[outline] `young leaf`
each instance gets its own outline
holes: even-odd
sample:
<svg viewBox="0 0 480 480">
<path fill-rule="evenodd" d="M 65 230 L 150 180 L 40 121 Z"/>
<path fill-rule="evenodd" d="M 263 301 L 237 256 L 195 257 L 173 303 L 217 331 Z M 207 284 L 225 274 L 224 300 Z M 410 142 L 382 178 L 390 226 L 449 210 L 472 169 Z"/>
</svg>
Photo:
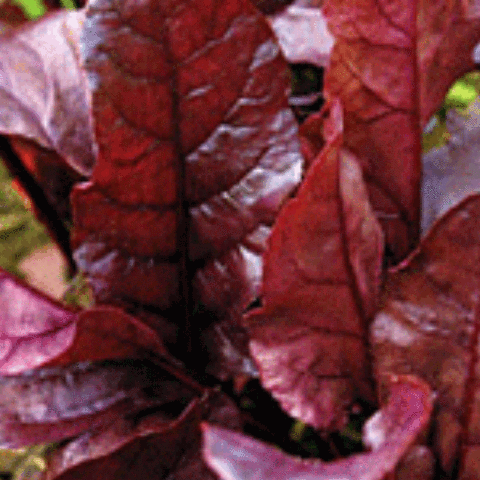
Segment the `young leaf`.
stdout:
<svg viewBox="0 0 480 480">
<path fill-rule="evenodd" d="M 252 480 L 261 478 L 263 480 L 331 480 L 335 479 L 350 480 L 382 480 L 386 474 L 392 472 L 408 448 L 427 424 L 432 408 L 432 396 L 428 385 L 414 377 L 404 376 L 395 379 L 392 383 L 388 404 L 375 416 L 375 424 L 370 427 L 381 440 L 373 452 L 356 455 L 330 463 L 325 463 L 315 459 L 300 461 L 258 441 L 228 430 L 204 424 L 203 428 L 204 438 L 204 457 L 210 467 L 224 480 Z"/>
<path fill-rule="evenodd" d="M 427 381 L 437 393 L 433 432 L 433 447 L 445 475 L 449 478 L 455 465 L 469 474 L 458 478 L 479 478 L 480 474 L 475 458 L 478 454 L 480 442 L 480 379 L 478 375 L 480 272 L 479 266 L 480 256 L 480 195 L 475 195 L 463 201 L 434 225 L 416 253 L 396 270 L 391 272 L 386 283 L 382 306 L 372 325 L 371 331 L 376 377 L 380 385 L 393 373 L 411 372 Z"/>
<path fill-rule="evenodd" d="M 75 46 L 83 18 L 83 12 L 67 12 L 63 11 L 51 14 L 35 22 L 30 22 L 19 28 L 10 31 L 0 37 L 0 100 L 2 107 L 0 114 L 0 133 L 9 136 L 21 136 L 34 141 L 44 148 L 55 151 L 67 165 L 84 175 L 88 175 L 94 163 L 94 152 L 92 132 L 88 112 L 86 85 L 78 64 Z"/>
<path fill-rule="evenodd" d="M 415 245 L 419 237 L 420 215 L 421 140 L 422 130 L 431 115 L 439 108 L 448 89 L 453 81 L 474 67 L 472 50 L 480 38 L 480 20 L 477 11 L 475 16 L 468 14 L 466 2 L 445 0 L 438 0 L 421 2 L 417 0 L 384 2 L 376 0 L 353 1 L 349 0 L 328 0 L 324 6 L 324 13 L 336 41 L 325 80 L 327 94 L 341 99 L 345 109 L 345 146 L 351 149 L 360 159 L 373 206 L 386 232 L 386 241 L 396 260 L 403 258 Z"/>
<path fill-rule="evenodd" d="M 383 235 L 370 207 L 359 167 L 354 157 L 341 149 L 342 136 L 341 109 L 337 101 L 332 107 L 331 118 L 327 126 L 327 145 L 312 165 L 296 197 L 284 207 L 277 220 L 269 241 L 269 248 L 266 255 L 263 290 L 263 308 L 250 312 L 245 321 L 250 337 L 251 354 L 258 365 L 263 386 L 278 400 L 286 412 L 317 428 L 334 429 L 343 425 L 347 408 L 359 393 L 371 399 L 369 371 L 367 353 L 367 334 L 368 322 L 373 314 L 379 290 L 383 251 Z"/>
<path fill-rule="evenodd" d="M 32 289 L 5 272 L 0 272 L 0 375 L 14 375 L 42 365 L 66 365 L 87 360 L 96 361 L 112 358 L 144 357 L 148 353 L 160 356 L 166 352 L 157 334 L 141 322 L 116 308 L 103 306 L 90 309 L 80 312 L 67 308 Z"/>
<path fill-rule="evenodd" d="M 146 2 L 93 1 L 89 4 L 82 40 L 84 61 L 89 77 L 99 155 L 91 181 L 76 188 L 73 195 L 75 258 L 80 268 L 85 271 L 99 300 L 109 302 L 118 299 L 166 309 L 178 304 L 188 305 L 192 280 L 196 296 L 201 302 L 218 313 L 236 317 L 256 297 L 261 277 L 261 258 L 269 228 L 280 206 L 300 180 L 302 162 L 294 117 L 287 107 L 288 73 L 271 33 L 261 16 L 247 0 L 229 0 L 220 4 L 196 0 L 185 4 L 150 0 Z"/>
</svg>

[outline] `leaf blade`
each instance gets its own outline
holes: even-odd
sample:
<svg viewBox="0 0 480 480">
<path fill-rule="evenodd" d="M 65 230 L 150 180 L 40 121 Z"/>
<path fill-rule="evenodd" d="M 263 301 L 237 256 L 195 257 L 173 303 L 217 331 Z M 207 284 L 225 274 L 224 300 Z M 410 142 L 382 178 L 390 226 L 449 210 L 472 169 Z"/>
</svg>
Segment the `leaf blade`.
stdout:
<svg viewBox="0 0 480 480">
<path fill-rule="evenodd" d="M 427 384 L 413 377 L 404 376 L 393 382 L 389 403 L 380 411 L 388 431 L 385 441 L 376 451 L 352 456 L 334 462 L 326 463 L 316 460 L 306 460 L 300 461 L 258 441 L 221 428 L 203 424 L 204 446 L 204 457 L 211 468 L 224 480 L 252 480 L 256 478 L 286 480 L 325 480 L 335 478 L 341 478 L 347 480 L 382 480 L 387 473 L 392 472 L 400 459 L 421 430 L 426 426 L 432 409 L 431 393 Z"/>
</svg>

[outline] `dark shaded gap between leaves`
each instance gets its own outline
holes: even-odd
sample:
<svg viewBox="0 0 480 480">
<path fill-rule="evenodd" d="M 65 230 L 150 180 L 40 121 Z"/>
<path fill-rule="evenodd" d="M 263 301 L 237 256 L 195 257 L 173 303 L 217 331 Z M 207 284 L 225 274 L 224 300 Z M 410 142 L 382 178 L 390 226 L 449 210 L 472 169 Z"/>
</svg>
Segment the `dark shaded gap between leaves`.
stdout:
<svg viewBox="0 0 480 480">
<path fill-rule="evenodd" d="M 264 14 L 270 14 L 277 13 L 286 8 L 289 4 L 293 3 L 293 0 L 251 0 L 254 5 Z"/>
<path fill-rule="evenodd" d="M 51 236 L 59 246 L 64 254 L 68 263 L 69 271 L 69 275 L 72 276 L 76 273 L 76 267 L 72 255 L 70 244 L 70 233 L 58 216 L 54 207 L 50 202 L 44 192 L 35 179 L 25 167 L 17 155 L 12 148 L 7 138 L 0 136 L 0 153 L 7 167 L 14 178 L 18 179 L 22 186 L 28 194 L 36 208 L 36 212 L 41 215 L 40 221 L 46 226 L 48 231 Z"/>
<path fill-rule="evenodd" d="M 320 111 L 324 103 L 323 89 L 324 75 L 324 69 L 308 63 L 298 63 L 296 64 L 290 64 L 292 91 L 289 98 L 289 105 L 292 109 L 298 122 L 301 124 L 313 113 Z"/>
<path fill-rule="evenodd" d="M 350 454 L 363 451 L 362 443 L 348 437 L 347 432 L 332 434 L 323 434 L 311 427 L 304 425 L 299 425 L 302 431 L 300 439 L 291 434 L 299 422 L 283 412 L 277 401 L 262 387 L 259 381 L 255 379 L 248 382 L 240 394 L 236 394 L 233 382 L 224 382 L 222 390 L 235 400 L 241 409 L 244 422 L 244 433 L 271 444 L 275 445 L 286 453 L 303 458 L 318 458 L 324 461 L 331 461 Z M 351 431 L 359 436 L 364 423 L 374 412 L 376 408 L 360 400 L 356 400 L 357 411 L 352 414 L 348 425 Z M 266 411 L 270 413 L 266 416 Z"/>
</svg>

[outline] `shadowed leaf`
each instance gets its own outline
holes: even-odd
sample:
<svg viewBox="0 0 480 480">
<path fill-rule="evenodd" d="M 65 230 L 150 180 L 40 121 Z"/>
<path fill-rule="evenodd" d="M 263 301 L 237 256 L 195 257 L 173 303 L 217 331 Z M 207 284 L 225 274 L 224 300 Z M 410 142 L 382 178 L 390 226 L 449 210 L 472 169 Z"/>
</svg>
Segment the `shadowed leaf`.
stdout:
<svg viewBox="0 0 480 480">
<path fill-rule="evenodd" d="M 47 443 L 75 436 L 85 431 L 107 424 L 125 413 L 133 414 L 145 408 L 180 401 L 184 403 L 188 396 L 192 397 L 195 391 L 181 383 L 172 376 L 154 365 L 144 361 L 128 360 L 124 361 L 110 361 L 94 364 L 86 362 L 66 367 L 42 368 L 16 376 L 0 378 L 0 447 L 5 448 L 17 447 L 37 443 Z"/>
<path fill-rule="evenodd" d="M 47 480 L 78 480 L 86 478 L 93 480 L 124 480 L 127 474 L 133 478 L 141 478 L 187 480 L 216 480 L 217 476 L 208 469 L 203 460 L 200 451 L 200 436 L 199 423 L 203 418 L 236 429 L 240 426 L 238 411 L 223 395 L 210 395 L 199 402 L 195 400 L 175 421 L 156 413 L 137 418 L 126 416 L 117 419 L 105 428 L 94 430 L 79 437 L 63 446 L 54 453 L 50 461 Z"/>
<path fill-rule="evenodd" d="M 371 399 L 369 369 L 367 355 L 367 334 L 368 322 L 374 312 L 379 291 L 383 249 L 383 235 L 369 205 L 360 170 L 354 157 L 341 149 L 342 133 L 340 104 L 336 103 L 332 106 L 331 117 L 326 125 L 327 144 L 322 152 L 314 161 L 295 199 L 291 200 L 280 213 L 269 241 L 269 249 L 266 256 L 263 291 L 263 307 L 250 313 L 245 321 L 250 337 L 250 351 L 259 368 L 263 386 L 278 400 L 286 412 L 317 428 L 328 429 L 342 428 L 347 408 L 357 394 Z"/>
<path fill-rule="evenodd" d="M 289 456 L 274 448 L 246 436 L 217 427 L 204 424 L 204 456 L 209 466 L 224 480 L 252 480 L 261 478 L 263 480 L 331 480 L 335 479 L 350 480 L 382 480 L 386 474 L 392 472 L 408 448 L 427 424 L 432 408 L 431 392 L 427 384 L 413 377 L 403 376 L 392 381 L 388 404 L 373 417 L 375 423 L 366 427 L 381 440 L 373 452 L 355 455 L 328 464 L 317 460 L 301 460 Z"/>
<path fill-rule="evenodd" d="M 383 304 L 372 325 L 371 338 L 377 380 L 381 388 L 386 378 L 393 373 L 411 372 L 425 379 L 438 394 L 433 429 L 433 447 L 442 468 L 449 479 L 455 465 L 459 466 L 462 480 L 480 477 L 477 459 L 480 446 L 480 380 L 478 376 L 480 272 L 479 266 L 480 256 L 480 196 L 470 197 L 454 208 L 435 224 L 414 255 L 389 275 L 383 298 Z"/>
</svg>

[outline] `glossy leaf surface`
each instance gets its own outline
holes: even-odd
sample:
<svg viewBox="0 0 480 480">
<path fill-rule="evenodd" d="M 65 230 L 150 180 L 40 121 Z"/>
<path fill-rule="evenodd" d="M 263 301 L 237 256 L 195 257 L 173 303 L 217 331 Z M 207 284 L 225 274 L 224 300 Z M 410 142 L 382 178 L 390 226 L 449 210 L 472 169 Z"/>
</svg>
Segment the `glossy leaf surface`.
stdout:
<svg viewBox="0 0 480 480">
<path fill-rule="evenodd" d="M 277 37 L 283 52 L 287 60 L 291 63 L 307 63 L 315 65 L 319 67 L 327 67 L 334 42 L 334 40 L 327 27 L 327 23 L 323 14 L 317 2 L 300 2 L 298 0 L 282 11 L 272 15 L 269 18 L 269 22 Z M 301 5 L 306 3 L 312 3 L 312 5 Z"/>
<path fill-rule="evenodd" d="M 341 149 L 342 132 L 340 104 L 332 105 L 331 117 L 326 126 L 327 145 L 312 165 L 296 197 L 285 206 L 278 218 L 269 241 L 269 249 L 265 259 L 263 298 L 264 306 L 248 315 L 246 319 L 252 356 L 258 365 L 263 386 L 278 400 L 286 412 L 317 428 L 328 429 L 342 428 L 347 408 L 358 394 L 371 399 L 366 339 L 368 322 L 374 312 L 379 291 L 383 249 L 383 235 L 370 207 L 359 167 L 354 157 Z"/>
<path fill-rule="evenodd" d="M 325 463 L 318 460 L 301 460 L 288 456 L 277 449 L 240 434 L 209 425 L 204 425 L 204 456 L 210 467 L 224 480 L 252 480 L 261 478 L 263 480 L 330 480 L 334 479 L 351 480 L 380 480 L 393 470 L 408 448 L 427 424 L 432 408 L 431 392 L 427 384 L 413 377 L 401 377 L 392 382 L 388 404 L 370 420 L 374 419 L 374 425 L 369 426 L 381 440 L 373 452 L 356 455 L 330 463 Z"/>
<path fill-rule="evenodd" d="M 199 423 L 203 418 L 214 422 L 219 421 L 230 428 L 237 429 L 241 424 L 236 408 L 221 395 L 205 397 L 202 401 L 192 402 L 189 406 L 178 418 L 173 420 L 161 413 L 152 413 L 142 417 L 124 416 L 116 419 L 106 428 L 98 429 L 79 437 L 57 450 L 51 458 L 47 480 L 73 480 L 87 478 L 94 480 L 102 480 L 106 478 L 113 480 L 128 478 L 145 478 L 187 480 L 216 480 L 217 478 L 206 466 L 200 454 L 200 436 Z"/>
<path fill-rule="evenodd" d="M 415 254 L 388 277 L 383 298 L 383 306 L 377 314 L 371 330 L 376 377 L 380 384 L 393 373 L 413 372 L 428 382 L 437 393 L 433 443 L 433 447 L 442 468 L 449 479 L 456 462 L 460 467 L 461 479 L 480 477 L 476 462 L 480 441 L 480 382 L 478 375 L 479 325 L 479 277 L 480 239 L 479 235 L 480 197 L 476 195 L 465 200 L 436 223 Z"/>
<path fill-rule="evenodd" d="M 195 392 L 148 362 L 131 360 L 127 361 L 111 361 L 94 364 L 87 362 L 77 364 L 67 367 L 45 368 L 10 377 L 1 377 L 0 382 L 0 443 L 3 448 L 19 447 L 35 443 L 51 442 L 75 436 L 81 433 L 112 421 L 123 413 L 135 413 L 145 408 L 192 398 Z"/>
<path fill-rule="evenodd" d="M 5 375 L 14 375 L 42 365 L 66 365 L 82 361 L 95 361 L 107 359 L 144 356 L 148 353 L 160 355 L 165 351 L 156 333 L 138 320 L 113 307 L 97 307 L 81 312 L 67 308 L 20 282 L 6 272 L 1 272 L 0 280 L 0 374 Z"/>
<path fill-rule="evenodd" d="M 93 135 L 89 118 L 86 85 L 85 80 L 78 63 L 77 41 L 83 18 L 83 12 L 64 12 L 52 13 L 36 22 L 31 22 L 0 36 L 0 101 L 2 105 L 0 112 L 0 134 L 11 136 L 18 135 L 34 141 L 44 148 L 55 151 L 67 165 L 84 175 L 88 175 L 94 163 Z"/>
<path fill-rule="evenodd" d="M 448 89 L 453 81 L 474 67 L 472 50 L 480 38 L 480 22 L 477 15 L 469 14 L 465 2 L 458 0 L 411 1 L 406 3 L 401 1 L 361 0 L 332 0 L 326 2 L 323 10 L 336 41 L 325 82 L 326 94 L 340 98 L 345 109 L 345 144 L 360 158 L 373 207 L 385 229 L 387 244 L 396 260 L 403 258 L 418 241 L 420 218 L 421 132 L 431 115 L 439 108 Z"/>
<path fill-rule="evenodd" d="M 89 3 L 82 39 L 82 52 L 92 94 L 96 136 L 99 147 L 99 157 L 90 182 L 76 188 L 73 197 L 74 210 L 76 261 L 89 277 L 98 300 L 111 302 L 118 299 L 166 309 L 180 303 L 188 305 L 192 281 L 196 298 L 218 313 L 235 317 L 255 298 L 261 279 L 261 258 L 270 226 L 281 204 L 300 180 L 302 163 L 293 115 L 287 107 L 288 73 L 272 35 L 260 14 L 247 0 L 229 0 L 220 5 L 212 1 L 196 1 L 176 3 L 150 0 L 119 3 L 98 1 Z"/>
</svg>

